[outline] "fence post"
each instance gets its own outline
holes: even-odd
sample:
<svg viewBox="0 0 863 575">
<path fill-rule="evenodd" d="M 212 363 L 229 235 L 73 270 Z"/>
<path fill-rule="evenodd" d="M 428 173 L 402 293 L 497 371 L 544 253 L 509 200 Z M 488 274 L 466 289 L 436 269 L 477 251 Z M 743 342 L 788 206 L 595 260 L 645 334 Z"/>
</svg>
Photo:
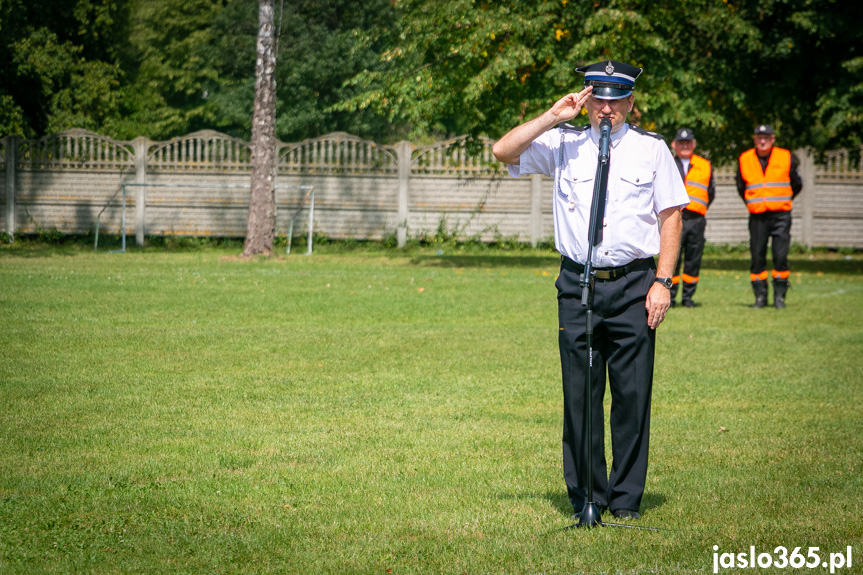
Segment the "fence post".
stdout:
<svg viewBox="0 0 863 575">
<path fill-rule="evenodd" d="M 802 222 L 802 242 L 810 249 L 814 246 L 814 210 L 816 203 L 816 198 L 815 173 L 816 169 L 812 152 L 810 148 L 805 148 L 796 151 L 797 155 L 800 161 L 799 171 L 803 186 L 801 194 Z"/>
<path fill-rule="evenodd" d="M 534 174 L 531 178 L 531 201 L 530 224 L 530 234 L 532 247 L 536 247 L 541 238 L 542 232 L 542 175 L 538 174 Z"/>
<path fill-rule="evenodd" d="M 136 245 L 140 247 L 144 245 L 146 232 L 145 226 L 146 218 L 146 188 L 140 185 L 136 187 L 136 222 L 135 226 L 136 236 Z M 138 137 L 133 142 L 135 153 L 136 184 L 146 184 L 146 179 L 147 153 L 149 146 L 149 140 L 144 137 Z"/>
<path fill-rule="evenodd" d="M 17 146 L 17 137 L 9 135 L 6 139 L 6 155 L 5 159 L 6 171 L 5 177 L 6 197 L 6 232 L 9 234 L 10 238 L 14 237 L 15 229 L 15 198 L 16 194 L 15 187 L 16 178 Z"/>
<path fill-rule="evenodd" d="M 396 146 L 398 161 L 398 178 L 399 182 L 398 193 L 398 214 L 397 237 L 397 244 L 400 248 L 406 246 L 407 230 L 407 224 L 409 216 L 409 192 L 412 148 L 411 143 L 407 141 L 401 141 Z"/>
</svg>

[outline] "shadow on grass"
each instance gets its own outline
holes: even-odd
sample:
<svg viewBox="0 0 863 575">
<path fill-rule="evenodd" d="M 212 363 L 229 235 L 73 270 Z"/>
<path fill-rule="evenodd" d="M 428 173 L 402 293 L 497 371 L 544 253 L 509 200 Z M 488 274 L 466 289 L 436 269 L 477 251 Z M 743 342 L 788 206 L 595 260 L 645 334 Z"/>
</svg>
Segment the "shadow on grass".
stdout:
<svg viewBox="0 0 863 575">
<path fill-rule="evenodd" d="M 805 255 L 789 256 L 789 266 L 793 272 L 836 274 L 863 274 L 863 260 L 858 258 L 846 259 L 840 257 L 816 256 L 812 259 Z M 725 258 L 705 257 L 702 261 L 702 270 L 734 271 L 749 274 L 750 262 L 749 256 L 735 258 Z M 771 270 L 772 263 L 769 259 L 766 267 Z"/>
<path fill-rule="evenodd" d="M 560 256 L 555 251 L 543 253 L 519 254 L 484 253 L 443 255 L 437 254 L 412 254 L 410 260 L 411 265 L 427 267 L 458 268 L 483 268 L 506 267 L 539 268 L 559 268 Z M 856 257 L 846 258 L 839 254 L 792 254 L 789 256 L 791 272 L 835 274 L 863 274 L 863 259 Z M 728 256 L 705 256 L 702 263 L 702 269 L 708 270 L 731 271 L 749 274 L 750 258 L 748 254 L 736 254 Z M 772 269 L 772 263 L 768 258 L 768 269 Z"/>
<path fill-rule="evenodd" d="M 11 256 L 25 258 L 42 258 L 60 256 L 70 257 L 82 254 L 103 253 L 115 253 L 122 246 L 120 237 L 116 235 L 103 234 L 100 240 L 98 252 L 94 251 L 94 243 L 95 237 L 91 235 L 73 236 L 62 236 L 49 240 L 43 240 L 37 237 L 24 235 L 16 237 L 14 242 L 0 244 L 0 256 Z M 134 245 L 134 237 L 127 236 L 127 248 L 130 241 Z"/>
<path fill-rule="evenodd" d="M 414 265 L 426 267 L 463 268 L 510 267 L 538 268 L 557 268 L 560 264 L 560 256 L 555 254 L 539 255 L 513 255 L 477 254 L 475 255 L 455 255 L 451 256 L 421 255 L 412 256 L 410 262 Z"/>
<path fill-rule="evenodd" d="M 666 502 L 666 497 L 661 493 L 646 491 L 643 497 L 641 508 L 642 513 L 657 508 L 662 507 Z"/>
<path fill-rule="evenodd" d="M 23 247 L 17 246 L 0 249 L 0 257 L 6 256 L 22 258 L 47 258 L 60 256 L 67 257 L 77 256 L 83 253 L 94 253 L 92 245 L 88 249 L 75 246 L 25 246 Z M 118 243 L 117 247 L 105 248 L 104 253 L 113 253 L 108 250 L 115 250 L 120 248 Z M 99 253 L 104 251 L 100 248 Z"/>
<path fill-rule="evenodd" d="M 554 508 L 562 515 L 568 518 L 572 515 L 574 511 L 565 490 L 561 489 L 560 491 L 513 496 L 508 497 L 523 499 L 529 499 L 540 498 L 549 501 Z M 640 513 L 644 514 L 646 512 L 663 506 L 666 502 L 666 497 L 661 493 L 646 491 L 643 497 Z"/>
<path fill-rule="evenodd" d="M 509 267 L 559 269 L 560 255 L 552 249 L 544 250 L 506 251 L 489 248 L 487 252 L 483 249 L 475 253 L 461 252 L 435 253 L 424 248 L 416 250 L 383 247 L 377 242 L 346 242 L 320 246 L 315 252 L 320 255 L 336 254 L 341 255 L 372 253 L 382 257 L 403 258 L 408 255 L 411 266 L 454 268 L 486 268 Z M 83 253 L 93 253 L 93 235 L 63 237 L 53 242 L 41 241 L 37 238 L 20 238 L 13 245 L 0 245 L 0 258 L 4 255 L 23 257 L 73 256 Z M 791 272 L 856 275 L 863 274 L 863 258 L 858 254 L 847 256 L 832 252 L 827 253 L 817 252 L 812 254 L 796 252 L 789 255 Z M 200 251 L 212 248 L 242 250 L 242 242 L 236 239 L 164 238 L 150 237 L 144 249 L 134 246 L 134 237 L 127 237 L 127 250 L 134 252 L 171 252 Z M 702 270 L 731 271 L 748 275 L 750 263 L 749 253 L 719 254 L 706 253 L 702 262 Z M 120 246 L 120 237 L 105 234 L 100 240 L 98 253 L 114 253 Z M 773 265 L 768 259 L 768 270 Z"/>
</svg>

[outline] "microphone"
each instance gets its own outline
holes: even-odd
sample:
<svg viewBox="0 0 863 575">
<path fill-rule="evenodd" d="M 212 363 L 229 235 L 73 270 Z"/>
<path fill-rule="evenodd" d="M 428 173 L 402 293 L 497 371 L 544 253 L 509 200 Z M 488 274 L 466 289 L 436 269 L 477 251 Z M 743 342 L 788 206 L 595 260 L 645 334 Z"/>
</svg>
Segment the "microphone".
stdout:
<svg viewBox="0 0 863 575">
<path fill-rule="evenodd" d="M 581 305 L 588 308 L 587 334 L 592 334 L 592 313 L 591 309 L 593 280 L 595 276 L 592 270 L 592 261 L 593 247 L 599 245 L 603 238 L 603 225 L 605 216 L 609 165 L 609 159 L 610 136 L 612 126 L 611 119 L 603 118 L 600 122 L 599 155 L 597 166 L 589 224 L 588 239 L 588 256 L 581 277 L 582 296 Z"/>
<path fill-rule="evenodd" d="M 601 163 L 608 164 L 610 141 L 610 135 L 612 124 L 610 118 L 603 118 L 600 122 L 599 154 Z"/>
</svg>

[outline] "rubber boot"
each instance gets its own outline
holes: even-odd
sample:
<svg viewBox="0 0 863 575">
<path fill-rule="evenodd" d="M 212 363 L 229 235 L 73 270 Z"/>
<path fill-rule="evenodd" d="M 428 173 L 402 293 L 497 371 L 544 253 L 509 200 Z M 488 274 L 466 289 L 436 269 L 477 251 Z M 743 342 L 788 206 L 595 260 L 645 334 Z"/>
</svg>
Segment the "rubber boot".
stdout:
<svg viewBox="0 0 863 575">
<path fill-rule="evenodd" d="M 773 280 L 774 292 L 774 307 L 777 309 L 782 309 L 786 307 L 785 301 L 785 297 L 789 284 L 788 279 L 776 278 Z"/>
<path fill-rule="evenodd" d="M 766 280 L 756 280 L 751 282 L 755 296 L 755 301 L 751 308 L 763 308 L 767 306 L 768 284 Z"/>
<path fill-rule="evenodd" d="M 688 308 L 697 307 L 693 300 L 693 297 L 697 287 L 697 282 L 682 282 L 682 305 Z"/>
</svg>

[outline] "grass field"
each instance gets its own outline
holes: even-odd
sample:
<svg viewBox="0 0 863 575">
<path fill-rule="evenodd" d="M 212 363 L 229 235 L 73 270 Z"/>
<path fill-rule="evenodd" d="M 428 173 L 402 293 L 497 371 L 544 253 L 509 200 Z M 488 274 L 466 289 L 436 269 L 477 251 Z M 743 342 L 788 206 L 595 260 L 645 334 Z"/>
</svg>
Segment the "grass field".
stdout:
<svg viewBox="0 0 863 575">
<path fill-rule="evenodd" d="M 0 251 L 0 573 L 712 573 L 715 553 L 774 553 L 775 548 L 818 547 L 821 559 L 852 546 L 854 564 L 835 573 L 863 571 L 863 255 L 794 255 L 787 310 L 752 310 L 746 256 L 709 256 L 702 271 L 696 309 L 673 309 L 659 331 L 648 484 L 639 525 L 662 528 L 658 531 L 612 528 L 565 531 L 570 513 L 561 472 L 561 408 L 554 281 L 559 260 L 548 251 L 335 250 L 246 262 L 232 249 L 185 251 L 133 250 L 122 255 L 24 243 Z M 754 573 L 829 573 L 830 568 L 788 568 L 739 570 Z"/>
</svg>

